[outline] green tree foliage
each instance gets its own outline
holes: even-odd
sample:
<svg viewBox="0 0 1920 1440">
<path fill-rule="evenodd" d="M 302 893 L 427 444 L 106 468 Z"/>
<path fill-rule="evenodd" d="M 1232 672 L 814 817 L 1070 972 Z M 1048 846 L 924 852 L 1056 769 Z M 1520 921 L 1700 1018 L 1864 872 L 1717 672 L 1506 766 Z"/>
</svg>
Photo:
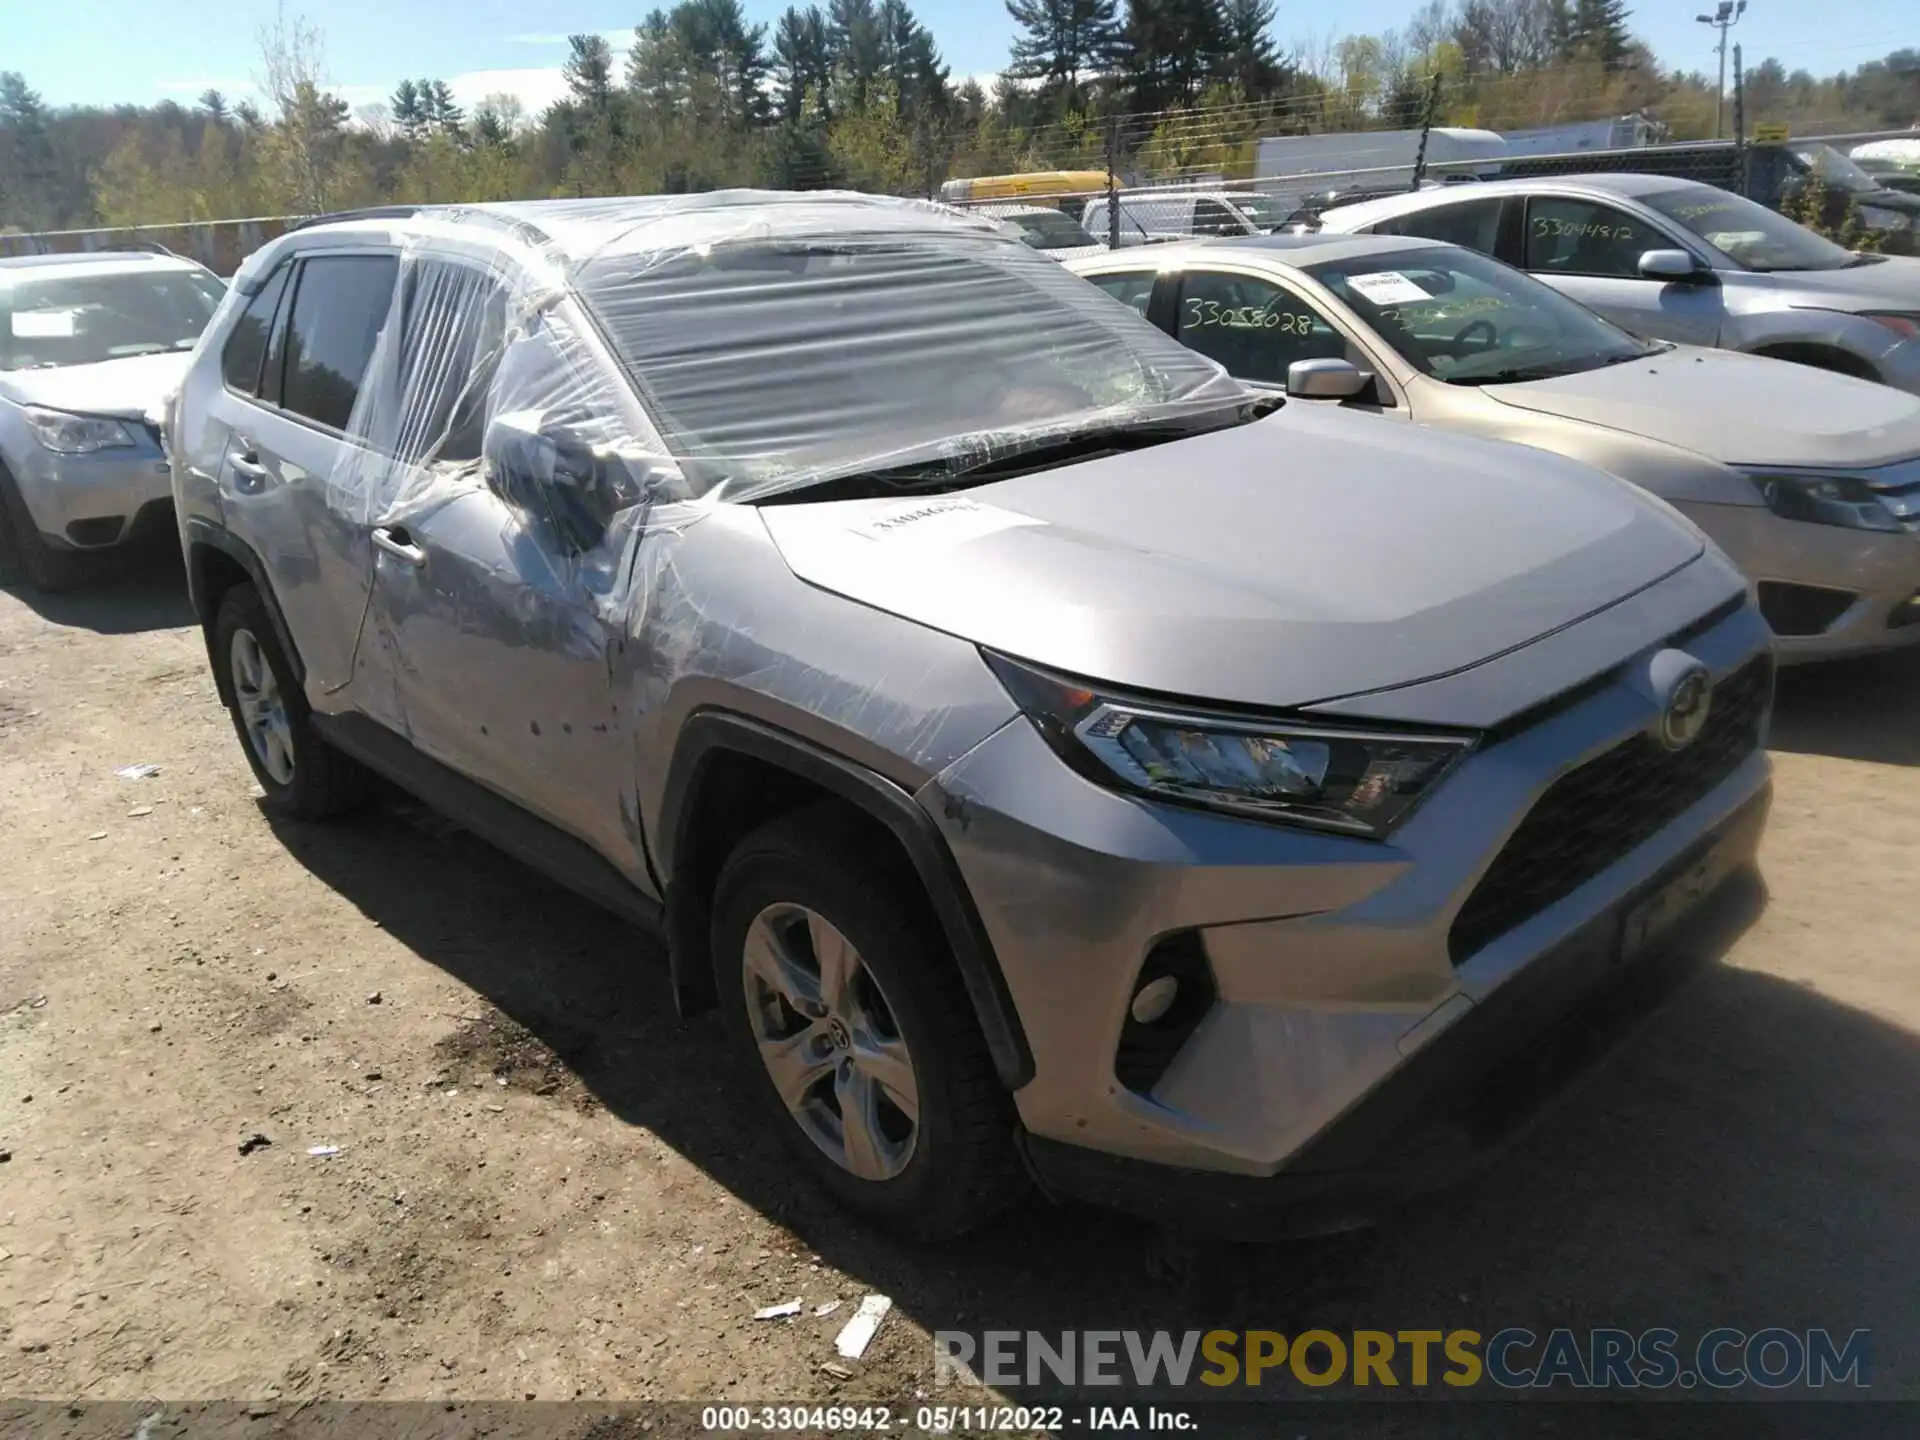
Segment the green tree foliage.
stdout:
<svg viewBox="0 0 1920 1440">
<path fill-rule="evenodd" d="M 1033 169 L 1100 169 L 1112 143 L 1128 183 L 1206 174 L 1248 175 L 1261 135 L 1417 125 L 1435 94 L 1437 122 L 1504 129 L 1645 112 L 1682 140 L 1712 133 L 1713 81 L 1662 70 L 1631 34 L 1625 0 L 1428 0 L 1399 30 L 1347 38 L 1283 55 L 1274 43 L 1275 0 L 1002 0 L 1017 27 L 1006 73 L 989 86 L 952 79 L 935 41 L 905 0 L 817 0 L 752 24 L 743 0 L 679 0 L 640 14 L 625 54 L 596 34 L 569 39 L 563 100 L 532 116 L 510 97 L 488 96 L 465 113 L 444 80 L 418 76 L 398 83 L 380 119 L 355 121 L 327 77 L 319 32 L 284 15 L 262 34 L 258 99 L 233 101 L 214 91 L 185 106 L 50 107 L 21 74 L 0 73 L 0 227 L 27 230 L 304 213 L 368 203 L 683 191 L 735 185 L 856 186 L 926 196 L 945 178 Z M 1748 69 L 1745 116 L 1830 132 L 1905 127 L 1920 119 L 1920 52 L 1909 48 L 1825 79 L 1762 58 Z M 1820 213 L 1820 226 L 1857 239 L 1857 217 Z"/>
<path fill-rule="evenodd" d="M 1007 73 L 1017 78 L 1040 81 L 1047 89 L 1061 91 L 1070 104 L 1078 96 L 1083 78 L 1108 74 L 1116 57 L 1120 34 L 1117 0 L 1006 0 L 1006 9 L 1020 30 L 1012 45 Z M 1257 6 L 1267 0 L 1252 0 Z"/>
</svg>

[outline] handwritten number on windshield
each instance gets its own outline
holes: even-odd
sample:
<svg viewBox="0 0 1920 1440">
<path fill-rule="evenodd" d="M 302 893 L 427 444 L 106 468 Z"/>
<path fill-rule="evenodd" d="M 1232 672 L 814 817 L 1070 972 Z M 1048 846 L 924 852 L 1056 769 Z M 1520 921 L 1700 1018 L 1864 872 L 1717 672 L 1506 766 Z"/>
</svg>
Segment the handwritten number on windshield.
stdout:
<svg viewBox="0 0 1920 1440">
<path fill-rule="evenodd" d="M 1182 322 L 1182 329 L 1223 328 L 1269 330 L 1288 335 L 1307 336 L 1314 332 L 1314 319 L 1311 315 L 1273 310 L 1271 301 L 1267 306 L 1222 306 L 1219 302 L 1189 297 L 1185 302 L 1187 309 Z"/>
</svg>

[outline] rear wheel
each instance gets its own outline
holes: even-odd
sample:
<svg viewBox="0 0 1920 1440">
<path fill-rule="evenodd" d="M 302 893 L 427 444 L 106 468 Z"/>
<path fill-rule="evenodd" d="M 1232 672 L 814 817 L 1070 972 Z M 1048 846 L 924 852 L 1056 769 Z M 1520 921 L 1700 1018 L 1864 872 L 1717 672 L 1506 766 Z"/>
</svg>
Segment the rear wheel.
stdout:
<svg viewBox="0 0 1920 1440">
<path fill-rule="evenodd" d="M 326 743 L 313 729 L 310 711 L 259 592 L 250 584 L 240 584 L 225 592 L 215 620 L 212 648 L 220 685 L 244 751 L 269 808 L 298 819 L 319 820 L 343 813 L 361 803 L 367 792 L 367 773 L 354 761 Z"/>
<path fill-rule="evenodd" d="M 713 956 L 724 1021 L 748 1067 L 762 1113 L 800 1166 L 851 1211 L 912 1239 L 937 1241 L 973 1228 L 1022 1194 L 1024 1180 L 1012 1148 L 1012 1105 L 995 1072 L 960 979 L 938 929 L 910 898 L 918 893 L 912 875 L 833 806 L 783 816 L 741 842 L 724 865 L 714 895 Z"/>
</svg>

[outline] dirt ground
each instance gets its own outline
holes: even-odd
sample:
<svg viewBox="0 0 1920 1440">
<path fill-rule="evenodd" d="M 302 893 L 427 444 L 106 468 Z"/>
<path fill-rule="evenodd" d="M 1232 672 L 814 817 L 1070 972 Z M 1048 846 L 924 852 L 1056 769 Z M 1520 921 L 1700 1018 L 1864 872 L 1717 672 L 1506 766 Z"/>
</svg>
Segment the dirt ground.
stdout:
<svg viewBox="0 0 1920 1440">
<path fill-rule="evenodd" d="M 329 829 L 276 824 L 263 816 L 171 566 L 58 600 L 0 592 L 0 1313 L 0 1396 L 137 1397 L 904 1399 L 928 1386 L 932 1328 L 1474 1327 L 1872 1328 L 1875 1392 L 1920 1397 L 1920 1129 L 1920 946 L 1911 917 L 1920 844 L 1920 655 L 1788 677 L 1776 726 L 1778 797 L 1764 859 L 1770 906 L 1537 1135 L 1482 1179 L 1365 1235 L 1227 1251 L 1166 1242 L 1153 1228 L 1086 1210 L 1029 1209 L 965 1245 L 918 1252 L 862 1231 L 797 1182 L 750 1120 L 710 1020 L 675 1022 L 656 953 L 623 926 L 421 811 L 397 803 Z M 851 1379 L 821 1370 L 855 1301 L 870 1291 L 893 1296 L 895 1309 Z M 754 1309 L 800 1297 L 798 1320 L 754 1321 Z M 162 767 L 154 779 L 115 776 L 137 761 Z"/>
</svg>

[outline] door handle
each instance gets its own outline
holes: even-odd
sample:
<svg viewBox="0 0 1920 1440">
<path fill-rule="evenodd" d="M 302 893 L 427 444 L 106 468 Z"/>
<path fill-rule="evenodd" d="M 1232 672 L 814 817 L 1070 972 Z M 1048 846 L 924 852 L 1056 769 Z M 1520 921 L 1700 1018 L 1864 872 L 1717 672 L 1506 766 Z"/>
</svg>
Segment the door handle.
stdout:
<svg viewBox="0 0 1920 1440">
<path fill-rule="evenodd" d="M 377 548 L 414 567 L 425 565 L 426 552 L 413 543 L 409 534 L 403 526 L 374 528 L 371 539 Z"/>
<path fill-rule="evenodd" d="M 264 487 L 270 478 L 269 471 L 260 461 L 256 450 L 250 446 L 238 446 L 228 453 L 228 464 L 240 488 L 256 491 Z"/>
</svg>

